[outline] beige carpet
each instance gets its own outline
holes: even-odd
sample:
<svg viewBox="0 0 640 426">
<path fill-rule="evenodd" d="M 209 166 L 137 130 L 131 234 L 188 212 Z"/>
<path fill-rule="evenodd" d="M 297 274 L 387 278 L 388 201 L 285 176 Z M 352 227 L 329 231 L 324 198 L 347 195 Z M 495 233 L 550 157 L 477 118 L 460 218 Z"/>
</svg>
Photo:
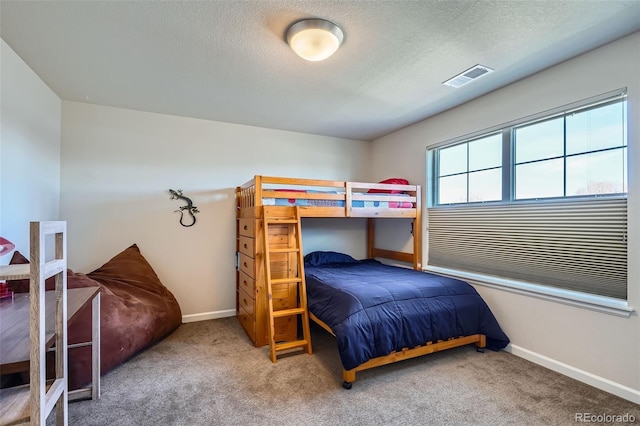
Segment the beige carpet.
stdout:
<svg viewBox="0 0 640 426">
<path fill-rule="evenodd" d="M 640 406 L 596 389 L 504 352 L 477 353 L 473 346 L 458 348 L 359 373 L 352 390 L 342 389 L 341 368 L 334 338 L 316 325 L 312 326 L 314 355 L 301 353 L 280 358 L 275 365 L 268 359 L 268 347 L 254 348 L 234 317 L 181 325 L 171 336 L 102 377 L 102 398 L 98 401 L 83 401 L 70 403 L 70 425 L 335 425 L 397 425 L 418 424 L 441 425 L 576 425 L 576 413 L 590 413 L 594 415 L 633 415 L 636 423 L 640 423 Z"/>
</svg>

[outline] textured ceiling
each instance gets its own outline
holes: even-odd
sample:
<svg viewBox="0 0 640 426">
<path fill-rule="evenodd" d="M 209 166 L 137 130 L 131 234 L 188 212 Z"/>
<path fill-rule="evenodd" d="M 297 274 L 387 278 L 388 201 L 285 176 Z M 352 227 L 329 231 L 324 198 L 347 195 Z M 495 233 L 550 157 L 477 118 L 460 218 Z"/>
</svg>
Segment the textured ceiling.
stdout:
<svg viewBox="0 0 640 426">
<path fill-rule="evenodd" d="M 636 31 L 640 30 L 640 0 L 572 1 L 274 1 L 0 1 L 0 36 L 62 99 L 146 111 L 354 139 L 371 140 L 465 102 L 562 61 Z M 342 48 L 328 60 L 318 63 L 306 62 L 294 54 L 284 41 L 286 28 L 294 21 L 311 16 L 335 21 L 346 33 Z M 440 83 L 478 63 L 497 70 L 457 90 Z"/>
</svg>

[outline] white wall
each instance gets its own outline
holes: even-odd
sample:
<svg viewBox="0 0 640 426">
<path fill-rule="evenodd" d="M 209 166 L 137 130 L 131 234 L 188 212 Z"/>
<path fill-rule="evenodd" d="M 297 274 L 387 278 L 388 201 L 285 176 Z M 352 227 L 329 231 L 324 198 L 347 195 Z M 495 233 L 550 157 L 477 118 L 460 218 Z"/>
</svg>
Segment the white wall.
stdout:
<svg viewBox="0 0 640 426">
<path fill-rule="evenodd" d="M 86 273 L 98 267 L 126 247 L 136 242 L 164 284 L 175 294 L 186 320 L 201 319 L 235 314 L 235 187 L 251 179 L 255 174 L 345 180 L 365 180 L 370 160 L 370 143 L 150 113 L 64 101 L 62 109 L 62 174 L 61 217 L 68 221 L 69 264 L 73 270 Z M 366 240 L 363 221 L 347 221 L 329 231 L 315 220 L 305 219 L 304 251 L 338 248 L 355 256 L 364 256 Z M 183 190 L 199 209 L 195 226 L 187 228 L 179 225 L 179 213 L 173 212 L 185 202 L 169 199 L 168 188 Z M 336 245 L 342 234 L 349 238 Z"/>
<path fill-rule="evenodd" d="M 16 249 L 28 257 L 29 253 L 29 222 L 41 220 L 57 220 L 59 215 L 60 173 L 61 100 L 24 62 L 4 41 L 0 39 L 0 118 L 1 122 L 0 137 L 0 234 L 16 244 Z M 8 263 L 10 256 L 1 258 L 3 264 Z"/>
<path fill-rule="evenodd" d="M 640 32 L 558 65 L 504 88 L 382 138 L 373 143 L 373 168 L 392 175 L 397 164 L 402 164 L 405 176 L 425 183 L 425 157 L 426 147 L 440 142 L 623 87 L 628 87 L 628 108 L 629 126 L 628 133 L 629 175 L 628 212 L 629 242 L 628 300 L 631 307 L 640 308 L 640 183 L 640 41 Z M 512 342 L 511 350 L 515 353 L 640 404 L 640 322 L 637 311 L 629 318 L 623 318 L 495 289 L 478 286 L 478 290 L 487 301 Z"/>
</svg>

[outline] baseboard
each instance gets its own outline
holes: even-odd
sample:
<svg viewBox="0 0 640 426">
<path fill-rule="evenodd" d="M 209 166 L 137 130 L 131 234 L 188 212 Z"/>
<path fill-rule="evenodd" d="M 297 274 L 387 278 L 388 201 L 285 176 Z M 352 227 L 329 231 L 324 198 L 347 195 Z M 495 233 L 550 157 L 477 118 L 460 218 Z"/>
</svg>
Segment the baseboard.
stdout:
<svg viewBox="0 0 640 426">
<path fill-rule="evenodd" d="M 196 314 L 182 315 L 182 322 L 185 323 L 194 322 L 227 317 L 236 316 L 236 310 L 222 310 L 224 311 L 219 311 L 200 313 Z"/>
<path fill-rule="evenodd" d="M 509 344 L 505 351 L 522 358 L 579 381 L 587 384 L 596 388 L 623 398 L 637 404 L 640 404 L 640 391 L 623 385 L 566 364 L 513 344 Z"/>
</svg>

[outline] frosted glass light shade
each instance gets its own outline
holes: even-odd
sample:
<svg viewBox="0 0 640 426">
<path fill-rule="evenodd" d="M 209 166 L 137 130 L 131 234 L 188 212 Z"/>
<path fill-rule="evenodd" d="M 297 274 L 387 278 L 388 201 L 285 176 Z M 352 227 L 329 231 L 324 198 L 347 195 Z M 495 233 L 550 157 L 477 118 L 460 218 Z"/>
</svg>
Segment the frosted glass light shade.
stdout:
<svg viewBox="0 0 640 426">
<path fill-rule="evenodd" d="M 294 52 L 304 59 L 310 61 L 321 61 L 331 56 L 336 52 L 343 40 L 343 34 L 341 29 L 334 24 L 328 21 L 319 19 L 309 19 L 296 22 L 287 30 L 287 41 Z"/>
</svg>

